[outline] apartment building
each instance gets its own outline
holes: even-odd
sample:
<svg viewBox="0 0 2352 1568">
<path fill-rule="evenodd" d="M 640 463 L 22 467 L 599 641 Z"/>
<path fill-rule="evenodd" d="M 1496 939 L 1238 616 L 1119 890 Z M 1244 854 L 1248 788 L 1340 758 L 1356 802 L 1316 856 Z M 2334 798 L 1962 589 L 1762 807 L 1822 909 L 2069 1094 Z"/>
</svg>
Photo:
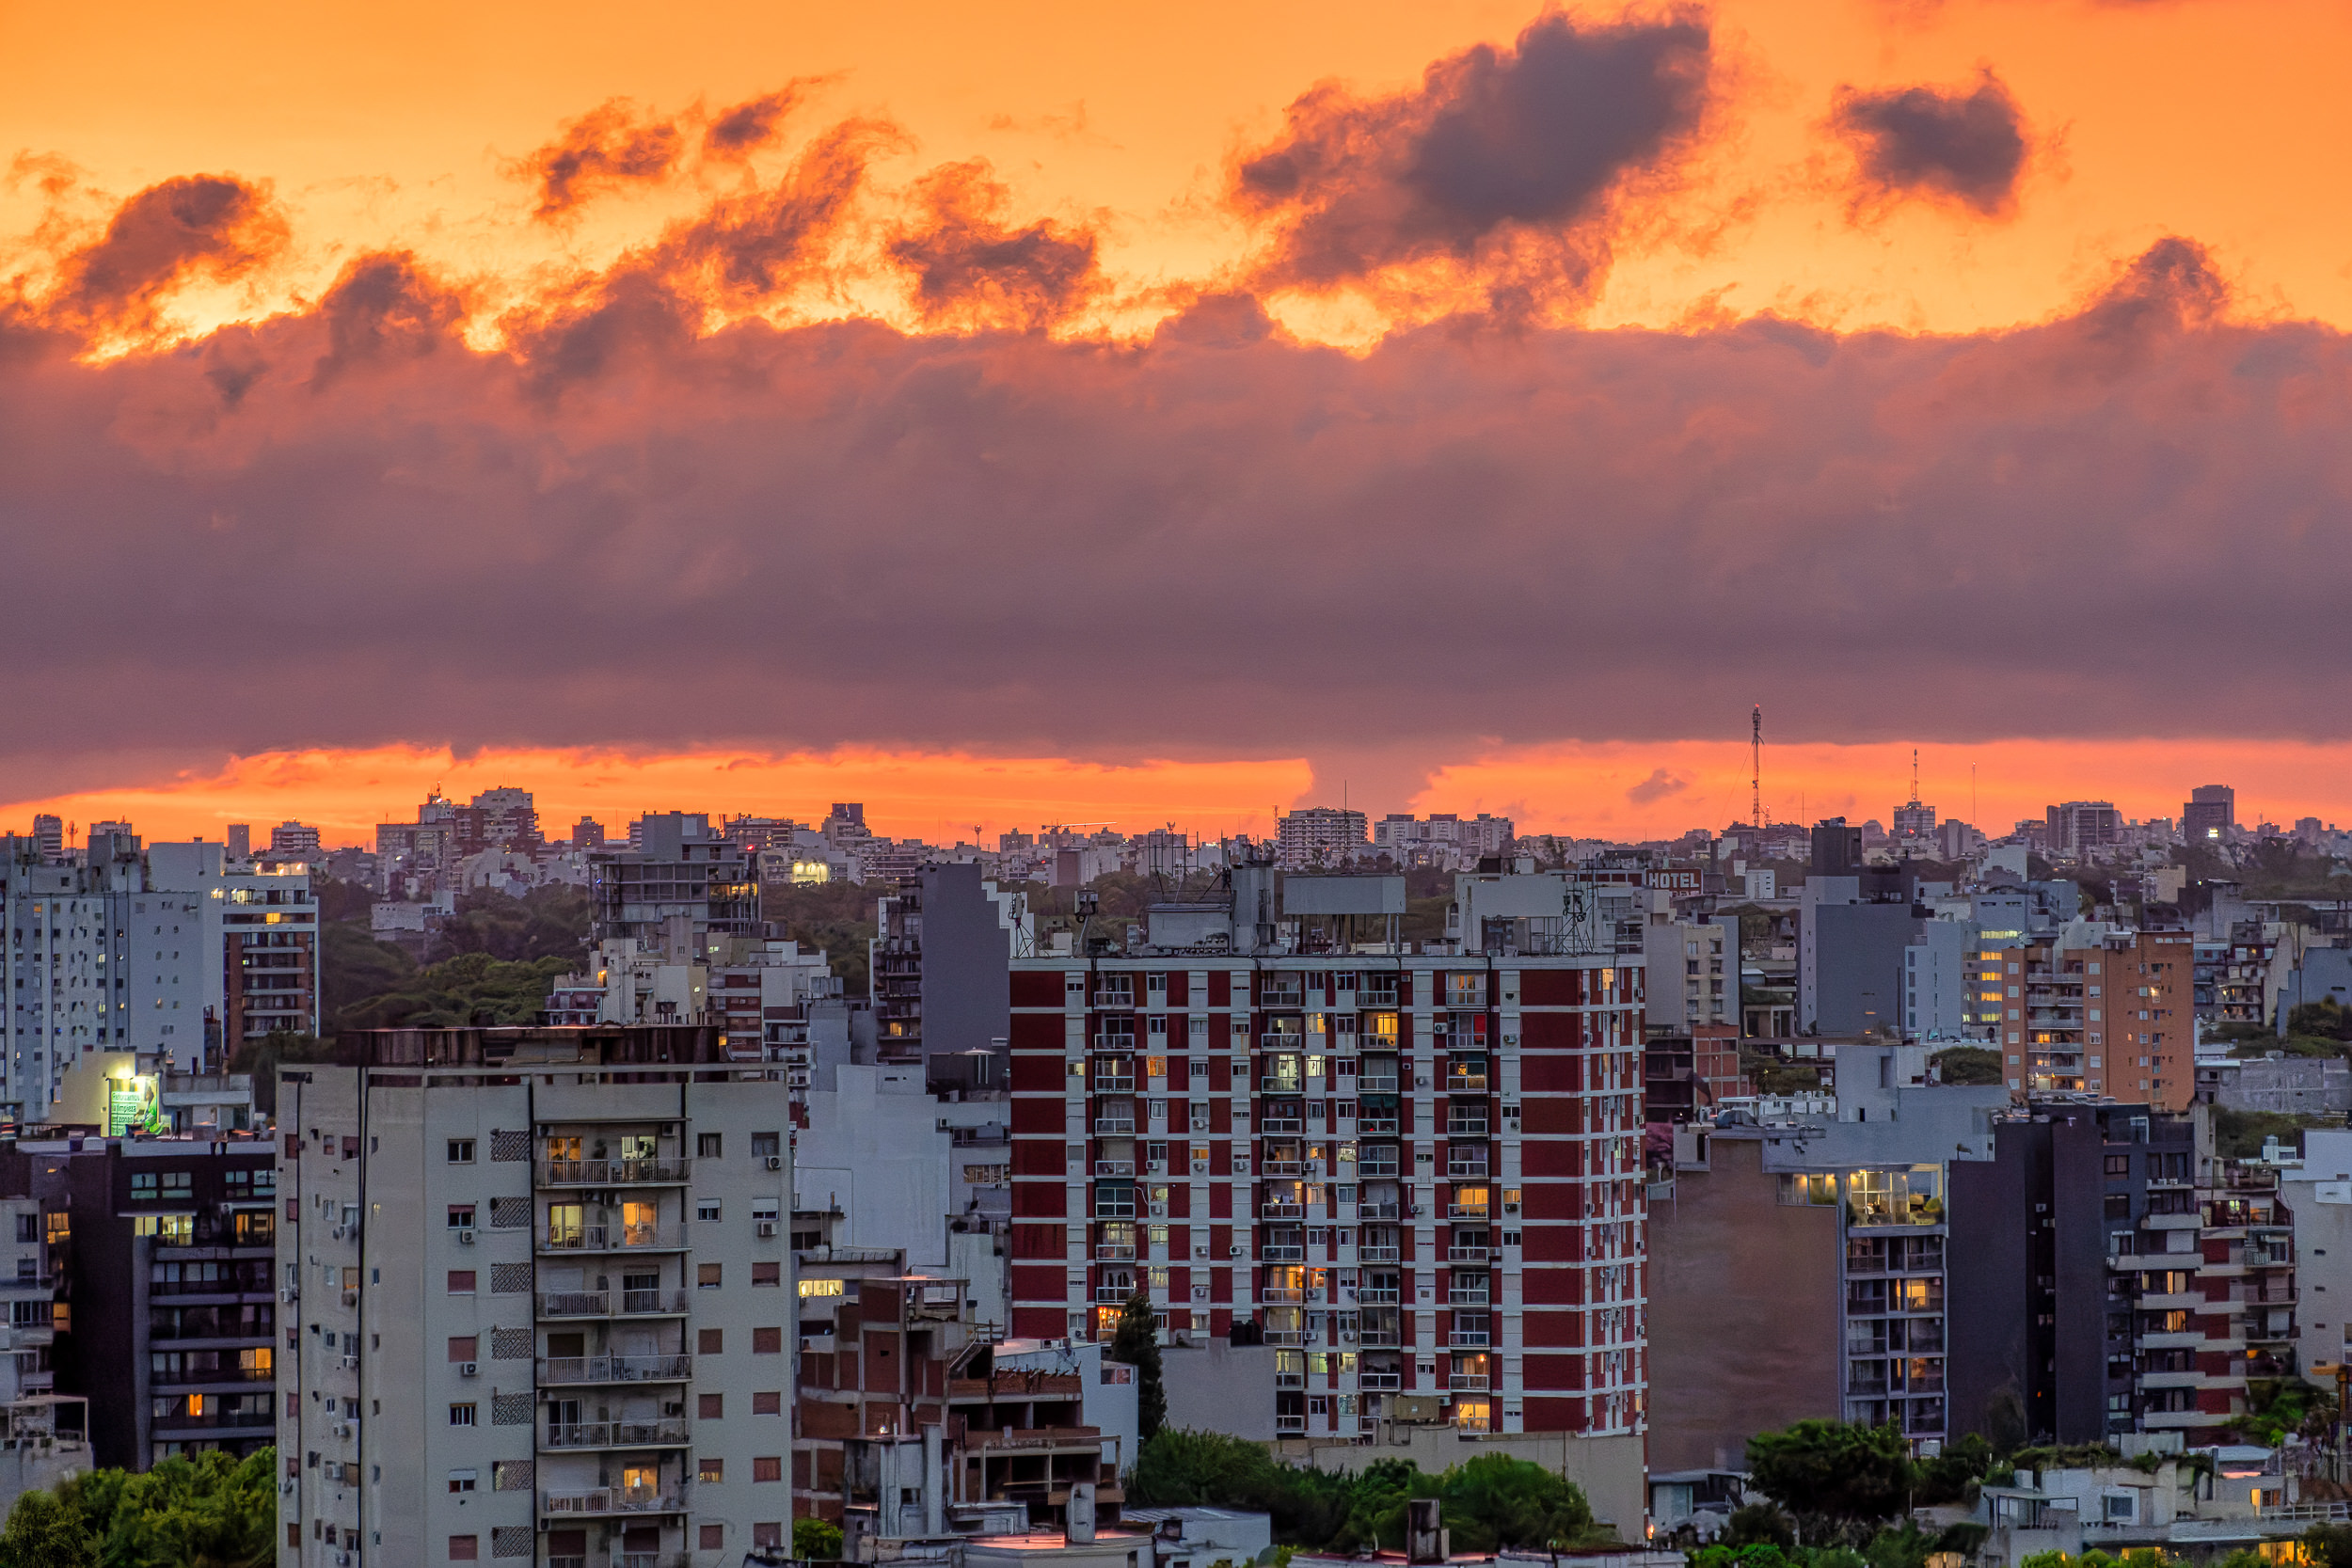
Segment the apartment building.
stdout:
<svg viewBox="0 0 2352 1568">
<path fill-rule="evenodd" d="M 1644 930 L 1646 977 L 1645 1016 L 1648 1024 L 1682 1032 L 1724 1024 L 1736 1030 L 1740 1021 L 1740 961 L 1739 918 L 1733 914 L 1711 920 L 1675 918 L 1665 894 L 1652 891 L 1650 913 Z"/>
<path fill-rule="evenodd" d="M 712 936 L 757 936 L 759 927 L 759 902 L 754 858 L 742 846 L 713 831 L 706 815 L 669 813 L 649 816 L 631 823 L 629 848 L 602 848 L 589 857 L 594 941 L 630 938 L 645 948 L 697 949 Z"/>
<path fill-rule="evenodd" d="M 781 1216 L 792 1184 L 785 1085 L 761 1069 L 730 1063 L 710 1026 L 381 1030 L 344 1036 L 361 1065 L 287 1069 L 278 1091 L 280 1227 L 278 1255 L 287 1358 L 279 1375 L 280 1564 L 409 1564 L 513 1558 L 558 1568 L 699 1568 L 787 1549 L 794 1276 Z"/>
<path fill-rule="evenodd" d="M 2248 1378 L 2293 1375 L 2296 1303 L 2293 1219 L 2278 1198 L 2276 1171 L 2215 1160 L 2201 1117 L 2174 1116 L 2148 1105 L 2082 1100 L 2044 1100 L 2011 1113 L 1996 1127 L 1994 1161 L 1952 1166 L 1950 1255 L 1953 1429 L 2060 1443 L 2106 1442 L 2117 1433 L 2180 1432 L 2189 1447 L 2213 1443 L 2247 1408 Z"/>
<path fill-rule="evenodd" d="M 1475 866 L 1480 859 L 1508 854 L 1516 839 L 1513 819 L 1482 813 L 1468 818 L 1448 812 L 1419 820 L 1407 814 L 1391 814 L 1373 826 L 1373 847 L 1391 856 L 1399 865 L 1464 869 Z"/>
<path fill-rule="evenodd" d="M 977 863 L 923 865 L 913 879 L 876 899 L 876 937 L 869 942 L 869 988 L 881 1061 L 923 1064 L 940 1083 L 1002 1087 L 1009 1015 L 1006 1004 L 1008 966 L 1012 951 L 1032 942 L 1025 895 L 984 880 Z"/>
<path fill-rule="evenodd" d="M 2169 1112 L 2184 1109 L 2194 1101 L 2193 940 L 2188 931 L 2131 931 L 2077 922 L 2014 946 L 1979 951 L 1978 991 L 2001 1012 L 1997 1031 L 2008 1086 L 2022 1096 L 2070 1091 L 2140 1100 Z"/>
<path fill-rule="evenodd" d="M 1283 814 L 1278 821 L 1278 856 L 1283 867 L 1345 866 L 1363 851 L 1369 842 L 1366 815 L 1359 811 L 1312 806 Z"/>
<path fill-rule="evenodd" d="M 1233 868 L 1229 903 L 1156 908 L 1141 950 L 1013 960 L 1011 1309 L 1016 1335 L 1107 1338 L 1125 1297 L 1146 1291 L 1173 1336 L 1242 1334 L 1277 1347 L 1277 1433 L 1302 1437 L 1371 1433 L 1390 1408 L 1441 1412 L 1463 1433 L 1556 1433 L 1623 1449 L 1637 1468 L 1645 1415 L 1645 1198 L 1640 1148 L 1643 981 L 1639 956 L 1596 950 L 1561 876 L 1457 878 L 1459 925 L 1482 943 L 1340 943 L 1355 914 L 1377 914 L 1402 879 L 1288 877 L 1278 888 L 1270 864 Z"/>
<path fill-rule="evenodd" d="M 2071 801 L 2046 808 L 2044 829 L 2046 848 L 2050 854 L 2078 857 L 2091 849 L 2119 843 L 2122 837 L 2123 820 L 2118 809 L 2106 801 Z"/>
<path fill-rule="evenodd" d="M 90 1401 L 92 1454 L 99 1465 L 143 1469 L 172 1454 L 216 1449 L 242 1455 L 270 1445 L 275 1435 L 278 1301 L 275 1279 L 277 1161 L 270 1139 L 244 1133 L 213 1140 L 60 1138 L 19 1145 L 20 1176 L 40 1205 L 52 1232 L 61 1311 L 55 1357 L 59 1388 Z"/>
</svg>

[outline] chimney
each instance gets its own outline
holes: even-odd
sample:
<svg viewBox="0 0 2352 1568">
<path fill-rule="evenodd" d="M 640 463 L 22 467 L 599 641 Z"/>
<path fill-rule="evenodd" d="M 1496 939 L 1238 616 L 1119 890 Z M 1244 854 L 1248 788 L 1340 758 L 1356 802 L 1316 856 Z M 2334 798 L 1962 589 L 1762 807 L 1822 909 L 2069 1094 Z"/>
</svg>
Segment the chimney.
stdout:
<svg viewBox="0 0 2352 1568">
<path fill-rule="evenodd" d="M 1440 1564 L 1448 1558 L 1446 1535 L 1439 1523 L 1439 1500 L 1432 1498 L 1412 1498 L 1407 1501 L 1408 1512 L 1406 1537 L 1406 1552 L 1407 1563 L 1413 1565 Z"/>
<path fill-rule="evenodd" d="M 1095 1541 L 1095 1489 L 1093 1483 L 1076 1482 L 1072 1485 L 1070 1498 L 1066 1509 L 1065 1540 L 1067 1544 L 1088 1544 Z"/>
</svg>

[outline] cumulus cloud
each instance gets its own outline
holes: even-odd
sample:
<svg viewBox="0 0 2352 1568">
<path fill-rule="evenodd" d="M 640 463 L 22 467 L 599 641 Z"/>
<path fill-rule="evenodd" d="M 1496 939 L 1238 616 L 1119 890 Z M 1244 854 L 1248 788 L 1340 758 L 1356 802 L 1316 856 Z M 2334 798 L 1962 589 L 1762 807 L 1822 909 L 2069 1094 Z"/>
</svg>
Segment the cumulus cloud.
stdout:
<svg viewBox="0 0 2352 1568">
<path fill-rule="evenodd" d="M 1590 274 L 1604 250 L 1607 200 L 1628 176 L 1664 166 L 1696 135 L 1708 102 L 1711 38 L 1696 13 L 1593 26 L 1554 11 L 1528 26 L 1509 50 L 1481 45 L 1431 65 L 1418 88 L 1391 96 L 1362 97 L 1337 84 L 1321 85 L 1291 104 L 1280 135 L 1239 160 L 1230 196 L 1233 206 L 1272 231 L 1262 277 L 1269 284 L 1318 291 L 1343 285 L 1396 266 L 1426 262 L 1470 264 L 1518 243 L 1547 252 L 1555 271 L 1571 281 Z"/>
<path fill-rule="evenodd" d="M 158 328 L 162 308 L 180 285 L 200 279 L 226 281 L 246 276 L 278 257 L 288 244 L 289 229 L 266 184 L 249 183 L 230 174 L 173 177 L 136 193 L 115 212 L 102 235 L 66 256 L 42 309 L 52 320 L 84 333 L 143 335 Z"/>
<path fill-rule="evenodd" d="M 1836 94 L 1830 125 L 1854 154 L 1856 182 L 1866 202 L 1921 196 L 1949 199 L 1989 217 L 2010 210 L 2028 156 L 2029 139 L 2020 108 L 2005 85 L 1988 69 L 1969 91 L 1920 86 L 1867 92 L 1846 87 Z"/>
<path fill-rule="evenodd" d="M 1100 288 L 1095 238 L 1042 220 L 1016 229 L 1002 218 L 1009 195 L 984 159 L 935 168 L 918 182 L 914 193 L 918 214 L 889 242 L 889 255 L 914 276 L 915 303 L 928 325 L 1029 329 L 1050 325 L 1085 303 Z"/>
<path fill-rule="evenodd" d="M 671 120 L 642 114 L 628 99 L 615 98 L 564 125 L 558 137 L 516 162 L 514 174 L 535 183 L 539 194 L 533 216 L 543 220 L 562 219 L 596 196 L 630 185 L 660 182 L 675 168 L 686 145 L 684 132 Z"/>
<path fill-rule="evenodd" d="M 431 353 L 453 338 L 464 319 L 466 305 L 460 293 L 426 273 L 411 251 L 365 254 L 347 264 L 320 302 L 318 313 L 326 330 L 326 350 L 313 365 L 312 385 L 322 388 L 349 369 L 389 357 L 407 357 Z"/>
<path fill-rule="evenodd" d="M 243 751 L 386 741 L 653 747 L 739 739 L 772 749 L 883 742 L 1037 756 L 1339 755 L 1379 741 L 1423 754 L 1553 739 L 1737 735 L 1760 690 L 1785 740 L 1931 724 L 1931 738 L 2236 732 L 2341 738 L 2352 726 L 2352 656 L 2318 641 L 2352 564 L 2352 341 L 2324 326 L 2236 319 L 2209 258 L 2168 241 L 2062 320 L 1985 337 L 1840 336 L 1764 319 L 1708 332 L 1406 330 L 1355 356 L 1287 339 L 1244 296 L 1209 297 L 1146 344 L 1057 341 L 1041 334 L 905 335 L 870 322 L 707 328 L 648 266 L 597 285 L 604 309 L 643 327 L 602 359 L 558 333 L 487 354 L 451 335 L 397 265 L 363 265 L 341 303 L 351 370 L 313 386 L 338 329 L 325 302 L 183 351 L 78 363 L 71 346 L 0 325 L 0 428 L 10 432 L 0 545 L 36 593 L 13 608 L 15 717 L 0 753 L 114 743 Z M 1883 703 L 1898 688 L 1939 691 L 1932 712 Z M 538 395 L 559 359 L 564 395 Z"/>
</svg>

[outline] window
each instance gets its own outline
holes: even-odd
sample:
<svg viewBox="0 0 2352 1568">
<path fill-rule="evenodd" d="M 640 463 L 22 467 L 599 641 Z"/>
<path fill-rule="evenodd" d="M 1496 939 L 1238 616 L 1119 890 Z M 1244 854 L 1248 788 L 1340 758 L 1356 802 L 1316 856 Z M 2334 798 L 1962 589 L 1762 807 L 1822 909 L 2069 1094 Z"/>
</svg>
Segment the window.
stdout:
<svg viewBox="0 0 2352 1568">
<path fill-rule="evenodd" d="M 755 1483 L 778 1482 L 783 1481 L 783 1462 L 781 1456 L 755 1457 L 753 1461 L 753 1480 Z"/>
<path fill-rule="evenodd" d="M 756 1287 L 779 1287 L 781 1282 L 781 1264 L 777 1261 L 753 1263 L 752 1286 Z"/>
<path fill-rule="evenodd" d="M 157 1196 L 157 1179 L 153 1173 L 134 1173 L 130 1179 L 130 1196 L 133 1201 L 152 1201 Z"/>
<path fill-rule="evenodd" d="M 697 1133 L 696 1149 L 698 1158 L 713 1159 L 722 1157 L 723 1135 L 716 1132 Z"/>
<path fill-rule="evenodd" d="M 450 1270 L 448 1274 L 448 1294 L 470 1294 L 476 1291 L 476 1272 L 471 1270 Z"/>
<path fill-rule="evenodd" d="M 781 1391 L 756 1391 L 752 1395 L 753 1402 L 752 1413 L 755 1415 L 781 1415 Z"/>
<path fill-rule="evenodd" d="M 454 1336 L 448 1338 L 448 1361 L 453 1364 L 478 1361 L 478 1336 Z"/>
<path fill-rule="evenodd" d="M 719 1484 L 723 1482 L 723 1461 L 717 1457 L 703 1457 L 698 1460 L 697 1480 L 701 1484 Z"/>
<path fill-rule="evenodd" d="M 699 1526 L 698 1533 L 701 1549 L 707 1551 L 723 1549 L 725 1545 L 725 1525 L 707 1523 Z"/>
<path fill-rule="evenodd" d="M 723 1328 L 706 1327 L 698 1330 L 696 1351 L 698 1354 L 712 1355 L 723 1354 Z"/>
<path fill-rule="evenodd" d="M 474 1227 L 476 1208 L 473 1204 L 452 1204 L 448 1208 L 446 1226 L 453 1229 Z"/>
<path fill-rule="evenodd" d="M 2130 1168 L 2128 1154 L 2109 1154 L 2105 1157 L 2105 1174 L 2109 1177 L 2128 1177 Z"/>
<path fill-rule="evenodd" d="M 448 1474 L 447 1487 L 449 1494 L 469 1494 L 476 1491 L 478 1472 L 474 1469 L 452 1469 Z"/>
<path fill-rule="evenodd" d="M 751 1133 L 751 1152 L 755 1158 L 775 1157 L 781 1153 L 780 1133 L 775 1132 Z"/>
<path fill-rule="evenodd" d="M 752 1350 L 754 1354 L 777 1354 L 783 1352 L 783 1332 L 781 1327 L 755 1327 L 753 1331 L 753 1341 Z"/>
<path fill-rule="evenodd" d="M 447 1144 L 447 1162 L 453 1164 L 463 1164 L 475 1163 L 475 1139 L 450 1139 Z"/>
<path fill-rule="evenodd" d="M 696 1219 L 700 1222 L 718 1222 L 721 1218 L 721 1202 L 714 1200 L 698 1200 L 696 1208 Z"/>
<path fill-rule="evenodd" d="M 453 1427 L 472 1427 L 476 1425 L 477 1406 L 473 1402 L 453 1402 L 449 1407 L 449 1425 Z"/>
<path fill-rule="evenodd" d="M 755 1523 L 752 1528 L 753 1544 L 755 1548 L 781 1548 L 784 1544 L 783 1526 L 781 1522 Z"/>
<path fill-rule="evenodd" d="M 702 1393 L 697 1396 L 697 1418 L 707 1420 L 720 1419 L 723 1418 L 723 1393 Z"/>
<path fill-rule="evenodd" d="M 696 1281 L 698 1289 L 719 1289 L 722 1285 L 722 1265 L 718 1263 L 698 1263 L 696 1267 Z"/>
<path fill-rule="evenodd" d="M 449 1538 L 449 1560 L 453 1561 L 478 1561 L 478 1536 L 470 1534 L 461 1535 L 453 1535 Z M 290 1526 L 289 1530 L 291 1535 L 296 1527 Z"/>
<path fill-rule="evenodd" d="M 186 1201 L 192 1195 L 192 1172 L 183 1171 L 167 1171 L 162 1174 L 162 1189 L 165 1198 Z"/>
</svg>

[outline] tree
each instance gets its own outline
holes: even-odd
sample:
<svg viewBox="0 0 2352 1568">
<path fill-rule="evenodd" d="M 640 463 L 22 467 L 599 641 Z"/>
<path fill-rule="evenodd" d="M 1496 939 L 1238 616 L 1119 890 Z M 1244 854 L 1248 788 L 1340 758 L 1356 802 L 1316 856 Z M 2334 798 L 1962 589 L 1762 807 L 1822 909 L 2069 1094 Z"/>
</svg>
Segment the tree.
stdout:
<svg viewBox="0 0 2352 1568">
<path fill-rule="evenodd" d="M 1932 1053 L 1929 1060 L 1940 1069 L 1942 1083 L 1951 1085 L 1996 1085 L 2003 1080 L 1998 1052 L 1976 1047 L 1952 1047 Z"/>
<path fill-rule="evenodd" d="M 1138 1442 L 1147 1443 L 1166 1426 L 1167 1404 L 1156 1323 L 1150 1296 L 1139 1291 L 1125 1302 L 1110 1347 L 1109 1359 L 1136 1368 L 1138 1406 Z"/>
<path fill-rule="evenodd" d="M 839 1527 L 812 1516 L 799 1516 L 793 1521 L 792 1543 L 794 1558 L 804 1560 L 839 1559 L 843 1544 L 843 1531 Z"/>
<path fill-rule="evenodd" d="M 276 1557 L 276 1450 L 268 1448 L 240 1460 L 218 1450 L 167 1457 L 143 1475 L 102 1469 L 72 1478 L 57 1490 L 58 1502 L 100 1540 L 93 1562 L 115 1565 L 173 1564 L 175 1568 L 262 1568 Z M 15 1568 L 15 1560 L 0 1555 L 0 1563 Z"/>
<path fill-rule="evenodd" d="M 330 1062 L 336 1059 L 335 1045 L 306 1033 L 276 1029 L 262 1038 L 241 1040 L 230 1054 L 227 1069 L 232 1073 L 252 1075 L 255 1108 L 274 1117 L 279 1069 L 282 1064 Z"/>
<path fill-rule="evenodd" d="M 1767 1543 L 1788 1551 L 1795 1546 L 1795 1533 L 1791 1520 L 1777 1508 L 1766 1502 L 1742 1505 L 1732 1512 L 1717 1544 L 1733 1548 Z"/>
<path fill-rule="evenodd" d="M 1827 1537 L 1887 1520 L 1905 1509 L 1907 1493 L 1915 1479 L 1907 1440 L 1896 1426 L 1872 1427 L 1810 1418 L 1778 1433 L 1761 1433 L 1747 1443 L 1747 1458 L 1753 1486 L 1794 1515 L 1804 1536 L 1814 1544 L 1828 1544 Z"/>
<path fill-rule="evenodd" d="M 1481 1552 L 1502 1549 L 1566 1547 L 1583 1544 L 1593 1528 L 1593 1513 L 1580 1488 L 1542 1465 L 1499 1454 L 1487 1454 L 1450 1468 L 1438 1479 L 1442 1515 L 1459 1549 Z"/>
<path fill-rule="evenodd" d="M 0 1531 L 0 1568 L 99 1568 L 98 1542 L 79 1512 L 50 1492 L 29 1491 L 20 1496 Z"/>
</svg>

